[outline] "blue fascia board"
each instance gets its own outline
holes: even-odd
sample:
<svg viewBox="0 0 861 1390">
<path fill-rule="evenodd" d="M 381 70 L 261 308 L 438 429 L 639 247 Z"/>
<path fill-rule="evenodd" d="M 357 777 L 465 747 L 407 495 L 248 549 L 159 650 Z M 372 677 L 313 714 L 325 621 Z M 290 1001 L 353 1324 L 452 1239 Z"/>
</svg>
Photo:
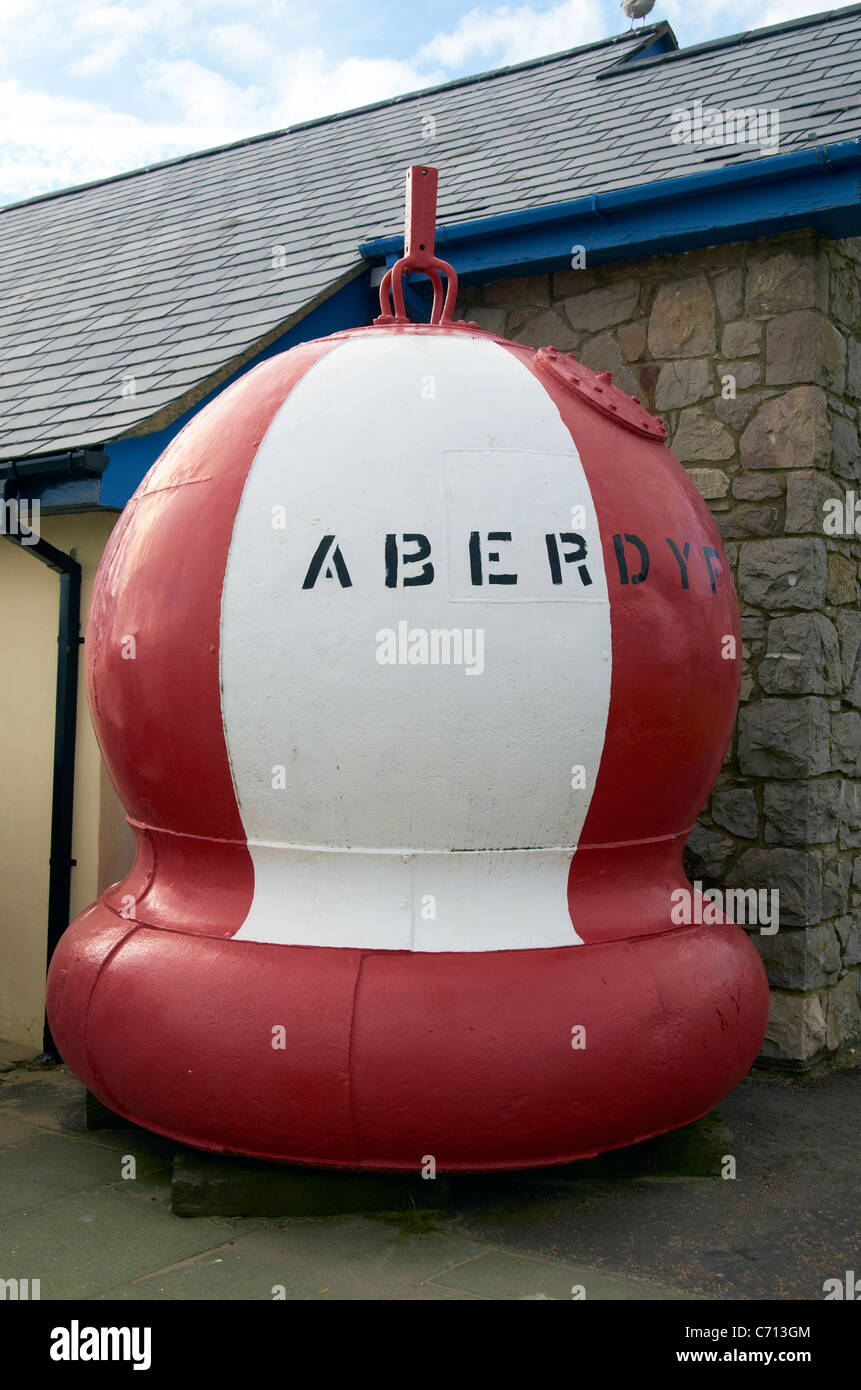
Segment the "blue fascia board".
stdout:
<svg viewBox="0 0 861 1390">
<path fill-rule="evenodd" d="M 103 445 L 109 461 L 101 479 L 101 493 L 97 504 L 103 508 L 122 509 L 151 466 L 188 421 L 230 384 L 259 363 L 300 343 L 323 337 L 347 328 L 365 326 L 369 320 L 369 273 L 365 271 L 335 293 L 269 346 L 225 380 L 206 397 L 160 431 L 116 440 Z"/>
<path fill-rule="evenodd" d="M 857 139 L 696 173 L 698 174 L 437 228 L 437 252 L 452 263 L 460 278 L 476 281 L 562 268 L 570 263 L 571 247 L 584 246 L 587 264 L 637 258 L 736 240 L 745 240 L 811 225 L 832 237 L 861 234 L 861 140 Z M 403 237 L 380 238 L 363 244 L 359 251 L 373 262 L 384 259 L 389 266 L 403 253 Z"/>
</svg>

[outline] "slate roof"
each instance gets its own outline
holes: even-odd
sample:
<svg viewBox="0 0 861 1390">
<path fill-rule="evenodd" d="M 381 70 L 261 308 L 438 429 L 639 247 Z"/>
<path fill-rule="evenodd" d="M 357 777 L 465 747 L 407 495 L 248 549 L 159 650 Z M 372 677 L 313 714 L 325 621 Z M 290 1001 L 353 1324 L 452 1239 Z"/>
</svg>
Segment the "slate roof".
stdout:
<svg viewBox="0 0 861 1390">
<path fill-rule="evenodd" d="M 360 242 L 402 230 L 404 172 L 408 164 L 430 160 L 441 169 L 438 221 L 442 225 L 688 174 L 759 157 L 756 147 L 698 147 L 669 141 L 670 111 L 700 98 L 705 104 L 780 107 L 782 153 L 861 134 L 861 5 L 649 58 L 635 57 L 657 39 L 676 43 L 667 25 L 660 24 L 566 52 L 36 199 L 0 210 L 0 459 L 31 456 L 106 442 L 178 414 L 210 383 L 274 338 L 361 270 Z M 136 396 L 122 395 L 122 377 L 135 376 Z M 273 269 L 274 247 L 284 247 L 285 268 Z M 422 135 L 424 116 L 437 123 L 433 140 Z"/>
</svg>

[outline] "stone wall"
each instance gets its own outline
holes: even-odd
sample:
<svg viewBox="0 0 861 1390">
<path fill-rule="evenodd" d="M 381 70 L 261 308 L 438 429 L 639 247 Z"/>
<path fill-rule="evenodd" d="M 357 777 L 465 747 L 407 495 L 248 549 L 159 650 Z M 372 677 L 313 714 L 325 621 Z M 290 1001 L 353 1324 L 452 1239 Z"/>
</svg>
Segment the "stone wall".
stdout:
<svg viewBox="0 0 861 1390">
<path fill-rule="evenodd" d="M 666 421 L 672 447 L 715 514 L 735 576 L 744 637 L 741 705 L 735 735 L 715 789 L 690 838 L 686 854 L 688 873 L 705 885 L 780 890 L 780 929 L 774 936 L 751 930 L 773 987 L 771 1016 L 763 1056 L 775 1062 L 804 1067 L 851 1043 L 861 1032 L 861 619 L 857 605 L 861 542 L 849 524 L 828 535 L 823 502 L 861 488 L 858 428 L 861 398 L 861 238 L 835 242 L 807 232 L 631 263 L 492 283 L 465 291 L 457 314 L 530 346 L 553 345 L 604 372 Z"/>
</svg>

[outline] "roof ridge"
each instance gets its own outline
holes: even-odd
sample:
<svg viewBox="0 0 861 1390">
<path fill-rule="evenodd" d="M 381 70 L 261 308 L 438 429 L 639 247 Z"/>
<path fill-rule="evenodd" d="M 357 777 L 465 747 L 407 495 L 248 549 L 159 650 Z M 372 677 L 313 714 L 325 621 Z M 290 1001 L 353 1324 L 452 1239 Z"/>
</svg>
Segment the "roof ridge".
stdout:
<svg viewBox="0 0 861 1390">
<path fill-rule="evenodd" d="M 861 2 L 809 15 L 801 16 L 772 25 L 742 31 L 717 39 L 707 40 L 689 47 L 664 52 L 642 61 L 643 66 L 649 66 L 669 60 L 694 56 L 700 53 L 749 42 L 753 42 L 776 33 L 809 27 L 815 24 L 822 24 L 854 14 L 861 14 Z M 614 71 L 614 76 L 625 69 L 617 67 Z"/>
</svg>

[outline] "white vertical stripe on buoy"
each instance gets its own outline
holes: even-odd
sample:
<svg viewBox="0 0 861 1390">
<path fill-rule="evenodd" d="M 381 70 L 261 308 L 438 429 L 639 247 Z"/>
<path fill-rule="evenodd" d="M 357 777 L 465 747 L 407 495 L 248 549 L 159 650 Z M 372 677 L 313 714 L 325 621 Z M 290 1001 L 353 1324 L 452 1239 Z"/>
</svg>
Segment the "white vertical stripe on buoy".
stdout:
<svg viewBox="0 0 861 1390">
<path fill-rule="evenodd" d="M 567 874 L 588 810 L 603 747 L 610 697 L 610 615 L 605 572 L 591 494 L 572 438 L 543 386 L 513 354 L 495 342 L 458 335 L 379 333 L 348 338 L 314 364 L 287 397 L 258 449 L 236 516 L 222 596 L 221 669 L 224 726 L 236 792 L 256 875 L 253 904 L 237 938 L 275 942 L 428 951 L 514 949 L 578 943 L 567 908 Z M 399 568 L 397 589 L 385 585 L 386 534 L 427 537 L 434 582 L 405 588 L 401 581 L 422 571 L 422 562 Z M 562 582 L 554 586 L 546 536 L 573 532 L 585 536 L 588 585 L 575 564 L 560 560 Z M 313 557 L 326 536 L 334 536 L 313 587 L 302 589 Z M 392 633 L 395 664 L 379 663 L 380 633 Z M 422 656 L 421 631 L 440 661 L 413 665 L 408 654 Z M 480 587 L 476 578 L 473 531 L 480 532 Z M 571 786 L 576 766 L 585 768 L 586 788 Z M 490 584 L 490 576 L 517 574 L 517 584 Z M 487 539 L 489 532 L 511 532 L 511 541 Z"/>
</svg>

